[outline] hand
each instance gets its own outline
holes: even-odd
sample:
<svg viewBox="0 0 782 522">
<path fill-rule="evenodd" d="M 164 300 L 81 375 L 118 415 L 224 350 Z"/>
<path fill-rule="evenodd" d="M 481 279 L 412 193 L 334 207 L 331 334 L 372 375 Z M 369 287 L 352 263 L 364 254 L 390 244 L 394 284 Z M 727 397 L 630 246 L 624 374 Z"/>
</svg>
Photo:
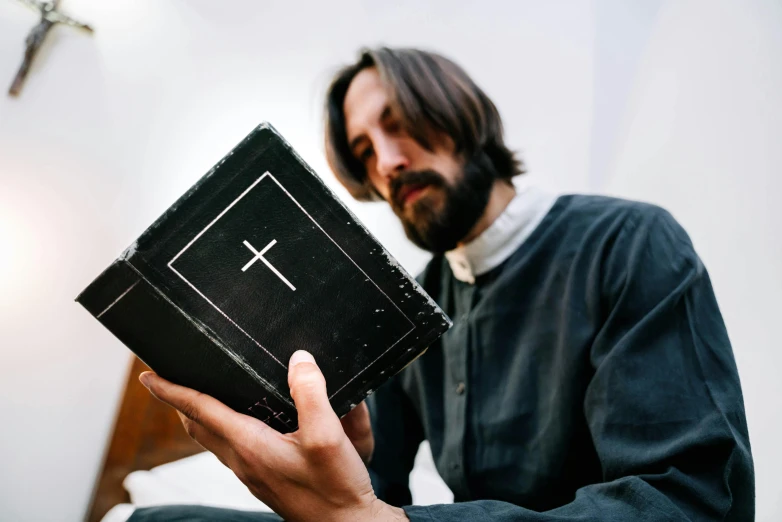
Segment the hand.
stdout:
<svg viewBox="0 0 782 522">
<path fill-rule="evenodd" d="M 340 420 L 344 431 L 365 464 L 370 462 L 374 449 L 375 443 L 371 425 L 368 407 L 364 401 L 347 414 Z"/>
<path fill-rule="evenodd" d="M 375 496 L 367 470 L 328 401 L 325 380 L 310 353 L 298 351 L 290 358 L 288 382 L 298 413 L 299 428 L 295 433 L 281 434 L 255 418 L 236 412 L 215 399 L 191 389 L 173 384 L 150 372 L 143 373 L 139 379 L 156 397 L 177 409 L 187 432 L 202 446 L 216 455 L 221 462 L 231 469 L 253 494 L 287 521 L 375 521 L 408 520 L 403 511 L 385 504 Z M 360 412 L 355 418 L 361 420 Z"/>
</svg>

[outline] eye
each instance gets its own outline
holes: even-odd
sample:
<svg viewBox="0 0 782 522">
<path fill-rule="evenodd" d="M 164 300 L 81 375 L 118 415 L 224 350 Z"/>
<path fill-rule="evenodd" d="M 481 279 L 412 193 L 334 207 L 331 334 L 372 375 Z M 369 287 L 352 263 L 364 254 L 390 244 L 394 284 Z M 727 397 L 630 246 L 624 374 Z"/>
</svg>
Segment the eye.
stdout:
<svg viewBox="0 0 782 522">
<path fill-rule="evenodd" d="M 360 152 L 358 158 L 362 163 L 366 163 L 371 157 L 373 153 L 373 149 L 370 145 Z"/>
<path fill-rule="evenodd" d="M 401 123 L 397 120 L 391 120 L 385 125 L 387 132 L 388 132 L 392 134 L 396 134 L 400 132 L 402 129 Z"/>
</svg>

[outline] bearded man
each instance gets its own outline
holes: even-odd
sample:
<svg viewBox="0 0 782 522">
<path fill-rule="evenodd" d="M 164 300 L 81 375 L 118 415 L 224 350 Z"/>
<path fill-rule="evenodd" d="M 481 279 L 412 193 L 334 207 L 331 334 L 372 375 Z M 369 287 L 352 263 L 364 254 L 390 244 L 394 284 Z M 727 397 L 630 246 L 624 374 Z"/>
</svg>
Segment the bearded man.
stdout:
<svg viewBox="0 0 782 522">
<path fill-rule="evenodd" d="M 686 233 L 669 213 L 653 205 L 605 197 L 578 195 L 555 196 L 531 187 L 519 188 L 511 180 L 524 173 L 522 164 L 503 141 L 502 123 L 495 105 L 462 69 L 446 57 L 420 50 L 379 48 L 362 52 L 357 62 L 338 72 L 327 94 L 326 156 L 338 179 L 356 199 L 388 201 L 412 242 L 434 254 L 419 280 L 455 324 L 436 344 L 340 421 L 329 407 L 324 380 L 311 355 L 301 350 L 291 358 L 289 380 L 301 423 L 298 432 L 284 436 L 212 399 L 145 373 L 141 378 L 154 394 L 181 411 L 189 433 L 236 472 L 254 494 L 287 520 L 339 521 L 366 520 L 460 521 L 745 521 L 754 519 L 754 473 L 740 383 L 729 339 L 706 271 Z M 420 443 L 428 440 L 438 471 L 455 496 L 453 505 L 413 506 L 407 479 Z M 130 521 L 163 520 L 279 520 L 273 515 L 183 506 L 136 510 Z"/>
</svg>

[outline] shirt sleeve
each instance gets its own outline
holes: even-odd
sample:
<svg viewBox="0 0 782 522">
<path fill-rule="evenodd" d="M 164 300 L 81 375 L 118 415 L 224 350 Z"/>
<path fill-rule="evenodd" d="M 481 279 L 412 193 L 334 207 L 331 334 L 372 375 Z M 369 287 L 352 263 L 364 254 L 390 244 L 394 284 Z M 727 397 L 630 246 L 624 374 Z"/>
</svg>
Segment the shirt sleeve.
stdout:
<svg viewBox="0 0 782 522">
<path fill-rule="evenodd" d="M 602 482 L 580 488 L 571 502 L 547 512 L 537 512 L 504 502 L 484 500 L 448 505 L 404 507 L 412 521 L 528 521 L 532 522 L 603 521 L 754 521 L 754 474 L 740 383 L 731 347 L 708 275 L 685 232 L 668 213 L 653 206 L 628 219 L 606 244 L 607 255 L 595 257 L 597 280 L 591 281 L 604 319 L 590 351 L 590 362 L 594 372 L 584 399 L 584 412 L 602 468 Z"/>
<path fill-rule="evenodd" d="M 409 475 L 413 468 L 416 455 L 420 444 L 424 440 L 423 430 L 415 409 L 409 398 L 402 389 L 399 382 L 400 375 L 397 375 L 379 388 L 367 400 L 375 442 L 375 451 L 368 465 L 368 469 L 376 496 L 383 501 L 396 507 L 400 507 L 411 503 L 412 499 L 409 487 Z"/>
</svg>

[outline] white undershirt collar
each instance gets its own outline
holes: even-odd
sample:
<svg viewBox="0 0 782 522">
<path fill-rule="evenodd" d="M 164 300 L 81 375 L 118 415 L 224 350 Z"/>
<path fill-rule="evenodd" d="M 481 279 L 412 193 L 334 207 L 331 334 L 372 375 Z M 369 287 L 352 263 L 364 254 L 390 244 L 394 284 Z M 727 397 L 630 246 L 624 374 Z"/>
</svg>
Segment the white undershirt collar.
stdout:
<svg viewBox="0 0 782 522">
<path fill-rule="evenodd" d="M 476 277 L 485 273 L 498 266 L 520 247 L 542 220 L 555 203 L 557 196 L 534 187 L 516 186 L 516 194 L 505 209 L 494 221 L 491 225 L 476 238 L 467 244 L 445 253 L 447 260 L 456 279 L 473 285 Z"/>
</svg>

